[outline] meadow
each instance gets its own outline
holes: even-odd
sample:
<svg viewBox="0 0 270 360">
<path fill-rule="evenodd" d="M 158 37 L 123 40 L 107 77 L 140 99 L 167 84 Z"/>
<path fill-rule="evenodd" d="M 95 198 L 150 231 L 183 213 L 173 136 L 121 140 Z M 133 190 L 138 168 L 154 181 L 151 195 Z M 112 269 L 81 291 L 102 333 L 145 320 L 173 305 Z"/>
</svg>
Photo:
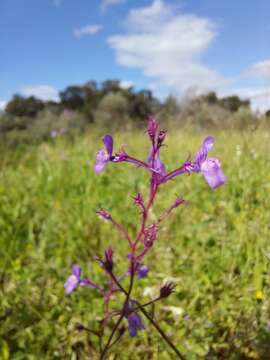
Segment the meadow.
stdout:
<svg viewBox="0 0 270 360">
<path fill-rule="evenodd" d="M 97 177 L 93 171 L 95 152 L 102 147 L 101 134 L 94 130 L 71 141 L 61 138 L 53 139 L 49 142 L 14 150 L 2 149 L 0 159 L 0 359 L 28 360 L 43 359 L 97 359 L 95 338 L 83 331 L 76 331 L 76 323 L 82 323 L 94 329 L 102 314 L 102 307 L 98 296 L 94 290 L 81 288 L 67 297 L 63 285 L 74 262 L 81 265 L 85 276 L 98 281 L 103 275 L 94 256 L 101 255 L 109 243 L 114 247 L 119 274 L 124 269 L 126 244 L 109 224 L 102 222 L 94 213 L 101 206 L 108 210 L 134 234 L 138 211 L 131 202 L 137 191 L 147 192 L 147 173 L 129 164 L 110 164 L 104 173 Z M 137 282 L 136 293 L 145 303 L 156 293 L 164 281 L 172 280 L 177 284 L 176 293 L 156 305 L 155 316 L 161 326 L 188 359 L 270 359 L 270 259 L 269 224 L 270 198 L 270 133 L 259 129 L 255 131 L 226 131 L 211 132 L 216 138 L 216 144 L 210 155 L 220 157 L 228 182 L 216 190 L 209 188 L 200 174 L 178 177 L 161 189 L 150 218 L 154 219 L 172 202 L 177 194 L 188 202 L 163 224 L 151 255 L 147 258 L 150 269 L 148 277 Z M 174 356 L 145 319 L 146 330 L 131 340 L 126 333 L 121 343 L 113 348 L 108 359 L 146 359 L 161 360 L 174 359 Z M 161 156 L 169 169 L 181 164 L 190 155 L 197 151 L 205 135 L 205 131 L 171 130 Z M 144 130 L 131 133 L 119 132 L 114 134 L 116 146 L 125 145 L 127 151 L 145 159 L 148 152 L 148 142 Z"/>
</svg>

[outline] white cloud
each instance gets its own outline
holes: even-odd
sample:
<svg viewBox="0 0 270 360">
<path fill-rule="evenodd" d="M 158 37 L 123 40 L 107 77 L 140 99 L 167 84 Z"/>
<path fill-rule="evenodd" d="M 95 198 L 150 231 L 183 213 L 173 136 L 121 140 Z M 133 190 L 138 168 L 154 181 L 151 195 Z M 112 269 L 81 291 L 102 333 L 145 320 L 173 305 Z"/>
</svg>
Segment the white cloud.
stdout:
<svg viewBox="0 0 270 360">
<path fill-rule="evenodd" d="M 103 26 L 99 24 L 95 24 L 93 25 L 87 25 L 78 29 L 75 29 L 74 32 L 74 36 L 79 38 L 80 37 L 86 35 L 93 35 L 102 30 Z"/>
<path fill-rule="evenodd" d="M 214 70 L 209 68 L 202 62 L 201 57 L 209 47 L 213 41 L 216 35 L 215 26 L 209 19 L 196 16 L 196 15 L 180 13 L 170 6 L 165 4 L 162 0 L 153 0 L 153 3 L 148 7 L 137 8 L 130 11 L 125 21 L 125 34 L 111 36 L 107 40 L 110 45 L 116 52 L 116 59 L 119 64 L 128 67 L 141 69 L 145 75 L 153 79 L 177 94 L 181 94 L 191 87 L 197 87 L 201 92 L 222 86 L 225 81 L 221 75 Z"/>
<path fill-rule="evenodd" d="M 259 87 L 241 88 L 233 90 L 232 90 L 225 95 L 237 94 L 235 95 L 237 95 L 244 100 L 248 99 L 249 101 L 250 99 L 252 109 L 256 111 L 257 110 L 264 112 L 270 109 L 270 86 L 268 87 Z"/>
<path fill-rule="evenodd" d="M 59 97 L 58 90 L 51 86 L 45 85 L 30 85 L 23 87 L 21 90 L 21 94 L 25 96 L 34 96 L 44 101 L 48 101 L 51 100 L 55 101 L 59 101 Z"/>
<path fill-rule="evenodd" d="M 4 111 L 7 104 L 7 101 L 0 101 L 0 111 Z"/>
<path fill-rule="evenodd" d="M 134 86 L 134 83 L 132 81 L 128 80 L 121 80 L 120 83 L 120 87 L 124 89 L 127 89 Z"/>
<path fill-rule="evenodd" d="M 125 0 L 103 0 L 101 6 L 101 10 L 103 11 L 107 10 L 108 7 L 115 5 L 121 4 L 125 2 Z"/>
<path fill-rule="evenodd" d="M 254 64 L 248 68 L 245 74 L 248 77 L 252 77 L 265 80 L 270 80 L 270 59 L 265 59 L 267 60 L 264 60 Z"/>
<path fill-rule="evenodd" d="M 243 79 L 247 78 L 250 79 L 254 78 L 258 80 L 264 80 L 264 82 L 260 81 L 254 86 L 238 87 L 232 88 L 227 90 L 220 95 L 225 96 L 235 94 L 241 98 L 250 100 L 251 106 L 254 111 L 258 110 L 264 112 L 270 109 L 270 59 L 266 59 L 250 66 L 238 77 Z"/>
</svg>

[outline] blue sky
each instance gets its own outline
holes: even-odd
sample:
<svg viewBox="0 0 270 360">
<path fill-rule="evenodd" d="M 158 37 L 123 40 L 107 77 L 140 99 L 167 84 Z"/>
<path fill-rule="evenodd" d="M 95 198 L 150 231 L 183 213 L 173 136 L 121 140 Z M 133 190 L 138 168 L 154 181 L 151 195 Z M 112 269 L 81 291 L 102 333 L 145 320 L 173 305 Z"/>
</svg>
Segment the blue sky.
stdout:
<svg viewBox="0 0 270 360">
<path fill-rule="evenodd" d="M 57 99 L 57 92 L 68 85 L 84 83 L 89 80 L 121 79 L 123 86 L 131 84 L 137 89 L 150 87 L 156 95 L 162 98 L 168 94 L 173 94 L 179 97 L 196 94 L 214 89 L 221 95 L 236 93 L 245 98 L 250 98 L 254 107 L 263 110 L 270 107 L 270 24 L 269 20 L 270 0 L 218 0 L 86 0 L 0 0 L 0 108 L 15 93 L 38 96 L 44 99 Z"/>
</svg>

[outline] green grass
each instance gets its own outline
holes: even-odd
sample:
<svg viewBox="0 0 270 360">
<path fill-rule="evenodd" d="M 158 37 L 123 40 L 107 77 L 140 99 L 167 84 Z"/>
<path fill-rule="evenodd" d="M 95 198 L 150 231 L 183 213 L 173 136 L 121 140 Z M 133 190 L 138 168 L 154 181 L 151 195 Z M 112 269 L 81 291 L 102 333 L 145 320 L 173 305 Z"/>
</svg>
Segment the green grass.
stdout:
<svg viewBox="0 0 270 360">
<path fill-rule="evenodd" d="M 79 333 L 74 330 L 75 323 L 81 322 L 94 329 L 102 314 L 101 302 L 95 291 L 81 288 L 69 297 L 65 295 L 63 285 L 73 263 L 81 263 L 84 275 L 101 282 L 104 276 L 93 258 L 100 253 L 110 244 L 114 247 L 118 272 L 125 270 L 127 245 L 109 225 L 99 220 L 94 212 L 101 206 L 107 209 L 134 234 L 138 214 L 130 199 L 139 190 L 147 194 L 147 174 L 131 165 L 110 164 L 104 174 L 96 177 L 93 173 L 94 154 L 102 145 L 96 133 L 91 133 L 71 144 L 62 140 L 14 152 L 1 152 L 0 172 L 0 359 L 96 359 L 95 340 L 83 332 Z M 156 293 L 164 279 L 173 278 L 177 283 L 176 293 L 156 306 L 156 319 L 188 359 L 269 359 L 270 347 L 270 332 L 265 325 L 270 321 L 269 226 L 270 196 L 270 134 L 261 132 L 241 133 L 226 132 L 216 134 L 216 145 L 211 152 L 222 160 L 224 171 L 228 178 L 228 183 L 215 191 L 208 188 L 201 175 L 183 176 L 161 188 L 156 205 L 151 214 L 152 221 L 180 194 L 189 202 L 164 223 L 160 230 L 158 239 L 148 259 L 151 270 L 148 277 L 137 284 L 135 292 L 144 302 L 150 298 L 143 289 Z M 145 320 L 147 330 L 132 340 L 126 334 L 121 344 L 112 349 L 111 359 L 175 359 L 173 354 Z M 198 149 L 205 133 L 170 133 L 162 159 L 166 161 L 168 170 L 180 164 Z M 145 158 L 148 151 L 147 140 L 142 131 L 129 134 L 115 134 L 116 147 L 125 144 L 127 151 Z M 255 300 L 257 290 L 264 292 L 262 301 Z M 121 299 L 117 299 L 113 306 L 120 306 Z"/>
</svg>

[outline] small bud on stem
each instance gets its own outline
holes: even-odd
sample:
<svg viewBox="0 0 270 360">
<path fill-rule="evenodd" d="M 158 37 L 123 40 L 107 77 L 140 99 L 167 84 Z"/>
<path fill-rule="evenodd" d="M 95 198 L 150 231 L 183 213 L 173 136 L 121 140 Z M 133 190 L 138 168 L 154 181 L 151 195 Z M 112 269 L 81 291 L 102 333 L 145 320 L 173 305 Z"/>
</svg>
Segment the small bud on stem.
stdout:
<svg viewBox="0 0 270 360">
<path fill-rule="evenodd" d="M 174 290 L 176 286 L 177 285 L 171 282 L 168 282 L 170 283 L 166 283 L 163 287 L 160 288 L 160 298 L 166 298 L 170 296 Z"/>
<path fill-rule="evenodd" d="M 147 131 L 150 139 L 152 142 L 153 143 L 155 142 L 157 130 L 158 129 L 158 125 L 157 122 L 154 117 L 150 117 L 148 123 Z"/>
<path fill-rule="evenodd" d="M 96 212 L 99 217 L 104 220 L 112 220 L 111 214 L 107 211 L 104 209 L 102 208 Z"/>
<path fill-rule="evenodd" d="M 166 132 L 165 130 L 161 130 L 158 135 L 157 144 L 157 145 L 159 149 L 162 145 L 166 137 Z"/>
</svg>

